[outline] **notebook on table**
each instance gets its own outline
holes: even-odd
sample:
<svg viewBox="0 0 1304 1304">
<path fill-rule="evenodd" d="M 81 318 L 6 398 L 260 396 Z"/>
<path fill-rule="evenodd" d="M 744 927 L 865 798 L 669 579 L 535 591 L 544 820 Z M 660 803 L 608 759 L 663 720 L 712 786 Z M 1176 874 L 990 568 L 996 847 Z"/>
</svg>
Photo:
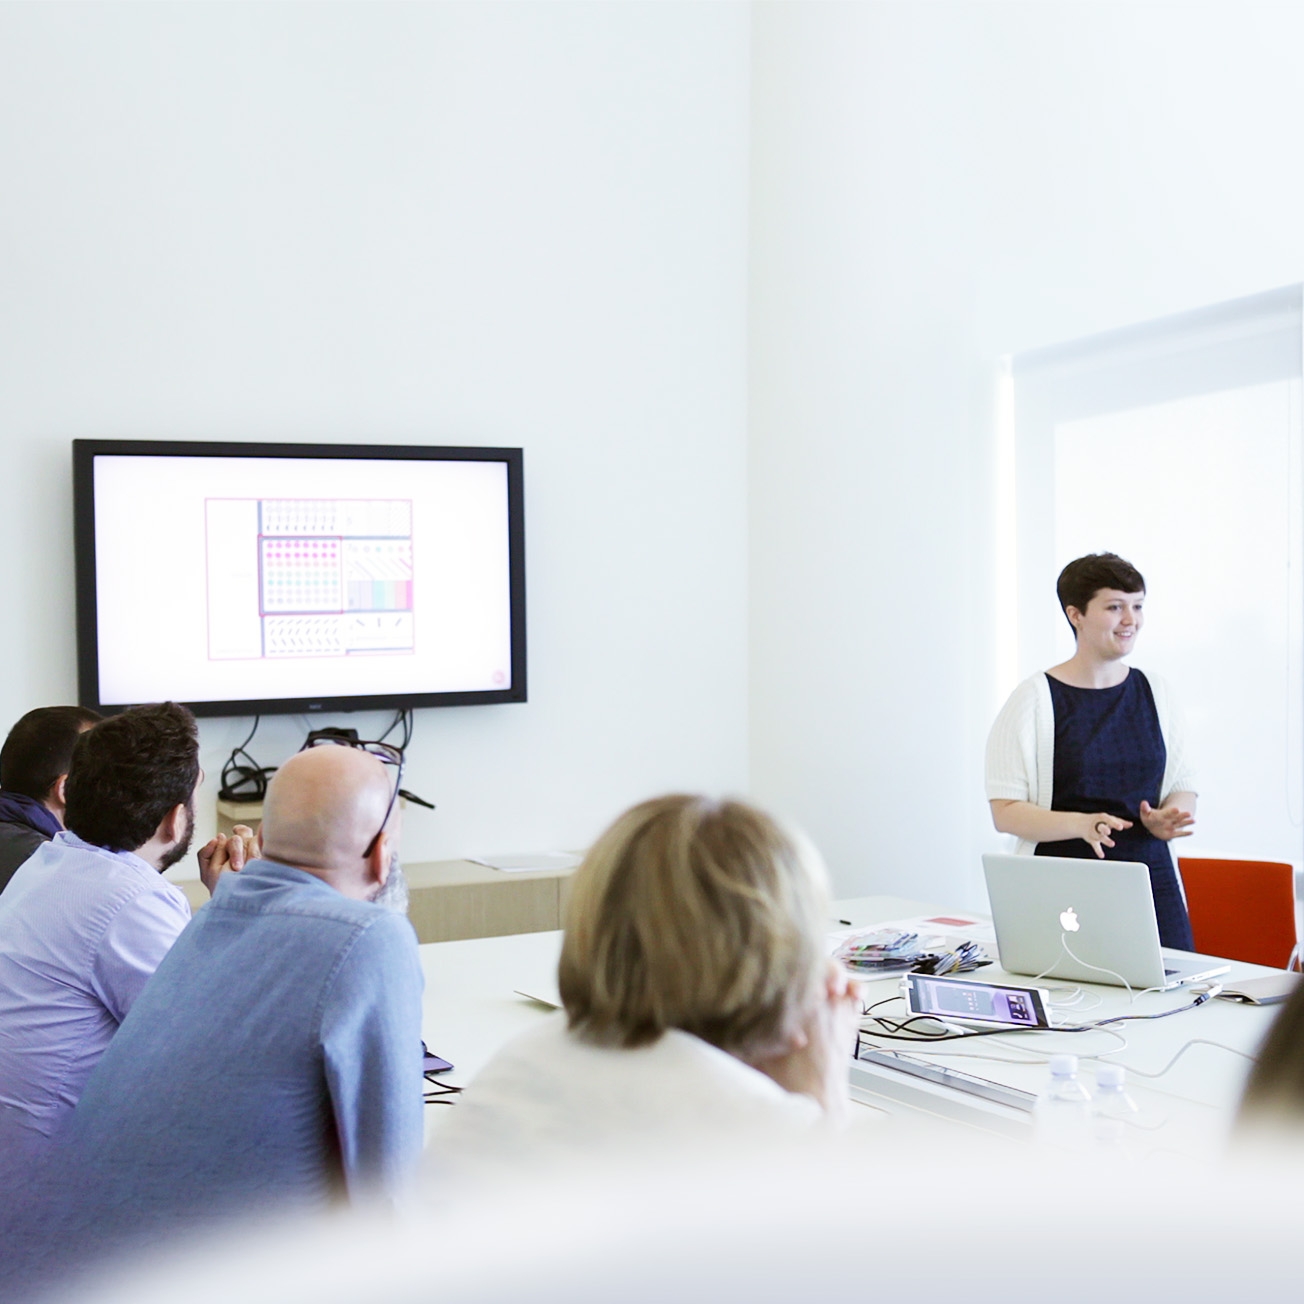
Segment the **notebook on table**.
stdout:
<svg viewBox="0 0 1304 1304">
<path fill-rule="evenodd" d="M 1220 998 L 1245 1004 L 1258 1005 L 1270 1005 L 1284 1003 L 1291 995 L 1301 980 L 1301 973 L 1284 971 L 1238 982 L 1219 993 Z"/>
</svg>

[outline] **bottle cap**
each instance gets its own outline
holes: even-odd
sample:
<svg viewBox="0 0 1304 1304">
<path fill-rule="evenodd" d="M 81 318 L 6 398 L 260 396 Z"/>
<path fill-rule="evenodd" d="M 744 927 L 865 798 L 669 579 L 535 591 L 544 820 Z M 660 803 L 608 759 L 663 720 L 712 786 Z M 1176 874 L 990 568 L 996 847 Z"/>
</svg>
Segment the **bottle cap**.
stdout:
<svg viewBox="0 0 1304 1304">
<path fill-rule="evenodd" d="M 1063 1077 L 1072 1076 L 1077 1073 L 1078 1065 L 1078 1059 L 1076 1055 L 1070 1054 L 1055 1054 L 1049 1058 L 1049 1068 L 1052 1076 Z"/>
<path fill-rule="evenodd" d="M 1121 1087 L 1125 1084 L 1126 1073 L 1125 1069 L 1122 1065 L 1114 1064 L 1102 1064 L 1097 1067 L 1096 1079 L 1098 1086 Z"/>
</svg>

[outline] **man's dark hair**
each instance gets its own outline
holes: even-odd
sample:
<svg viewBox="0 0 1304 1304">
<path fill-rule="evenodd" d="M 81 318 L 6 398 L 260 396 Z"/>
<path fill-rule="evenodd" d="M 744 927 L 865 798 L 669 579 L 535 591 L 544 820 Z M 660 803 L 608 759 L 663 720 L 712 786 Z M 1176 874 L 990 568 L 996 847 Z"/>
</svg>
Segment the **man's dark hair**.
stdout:
<svg viewBox="0 0 1304 1304">
<path fill-rule="evenodd" d="M 30 710 L 13 725 L 0 751 L 0 789 L 41 801 L 46 800 L 60 777 L 68 773 L 74 745 L 82 731 L 104 719 L 98 712 L 78 706 L 51 706 Z"/>
<path fill-rule="evenodd" d="M 67 828 L 90 844 L 118 851 L 133 851 L 149 842 L 168 813 L 178 805 L 189 805 L 200 773 L 196 722 L 187 708 L 170 702 L 129 709 L 104 721 L 77 739 L 68 773 L 64 822 Z"/>
<path fill-rule="evenodd" d="M 1067 619 L 1067 609 L 1071 606 L 1083 614 L 1095 593 L 1105 589 L 1113 589 L 1129 594 L 1144 593 L 1146 588 L 1144 578 L 1136 568 L 1115 553 L 1088 554 L 1074 560 L 1064 567 L 1057 581 L 1057 596 Z"/>
</svg>

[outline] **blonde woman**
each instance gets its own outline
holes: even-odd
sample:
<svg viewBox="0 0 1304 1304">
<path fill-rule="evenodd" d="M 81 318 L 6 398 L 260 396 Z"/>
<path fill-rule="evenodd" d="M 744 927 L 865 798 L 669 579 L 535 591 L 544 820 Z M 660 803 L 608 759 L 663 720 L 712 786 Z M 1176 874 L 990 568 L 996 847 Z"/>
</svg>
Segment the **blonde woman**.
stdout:
<svg viewBox="0 0 1304 1304">
<path fill-rule="evenodd" d="M 853 1048 L 858 1007 L 853 983 L 826 955 L 822 938 L 828 922 L 827 883 L 815 850 L 746 803 L 675 794 L 643 803 L 624 813 L 598 840 L 573 878 L 558 980 L 565 1012 L 506 1046 L 472 1083 L 430 1145 L 432 1164 L 464 1168 L 479 1161 L 548 1163 L 624 1145 L 651 1147 L 698 1138 L 801 1130 L 823 1116 L 842 1117 L 847 1101 L 847 1062 Z"/>
<path fill-rule="evenodd" d="M 1236 1134 L 1239 1141 L 1257 1143 L 1260 1147 L 1275 1145 L 1279 1140 L 1289 1138 L 1297 1146 L 1304 1141 L 1304 983 L 1300 983 L 1277 1013 L 1259 1049 L 1245 1087 L 1237 1119 Z M 1297 1153 L 1292 1151 L 1291 1160 L 1297 1159 Z"/>
</svg>

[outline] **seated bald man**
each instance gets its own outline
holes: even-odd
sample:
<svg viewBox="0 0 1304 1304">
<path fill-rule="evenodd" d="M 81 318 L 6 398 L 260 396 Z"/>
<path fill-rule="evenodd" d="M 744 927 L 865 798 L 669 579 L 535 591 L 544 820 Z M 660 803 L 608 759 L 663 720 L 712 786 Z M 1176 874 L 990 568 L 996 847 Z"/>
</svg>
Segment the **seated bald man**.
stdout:
<svg viewBox="0 0 1304 1304">
<path fill-rule="evenodd" d="M 323 746 L 299 753 L 279 769 L 266 792 L 261 857 L 219 879 L 212 900 L 185 929 L 143 992 L 88 1082 L 69 1129 L 67 1156 L 78 1184 L 77 1205 L 87 1235 L 123 1235 L 124 1244 L 153 1231 L 268 1205 L 322 1206 L 339 1197 L 394 1192 L 406 1178 L 422 1146 L 421 974 L 415 934 L 404 916 L 373 903 L 387 881 L 396 853 L 394 779 L 374 756 L 348 746 Z"/>
</svg>

